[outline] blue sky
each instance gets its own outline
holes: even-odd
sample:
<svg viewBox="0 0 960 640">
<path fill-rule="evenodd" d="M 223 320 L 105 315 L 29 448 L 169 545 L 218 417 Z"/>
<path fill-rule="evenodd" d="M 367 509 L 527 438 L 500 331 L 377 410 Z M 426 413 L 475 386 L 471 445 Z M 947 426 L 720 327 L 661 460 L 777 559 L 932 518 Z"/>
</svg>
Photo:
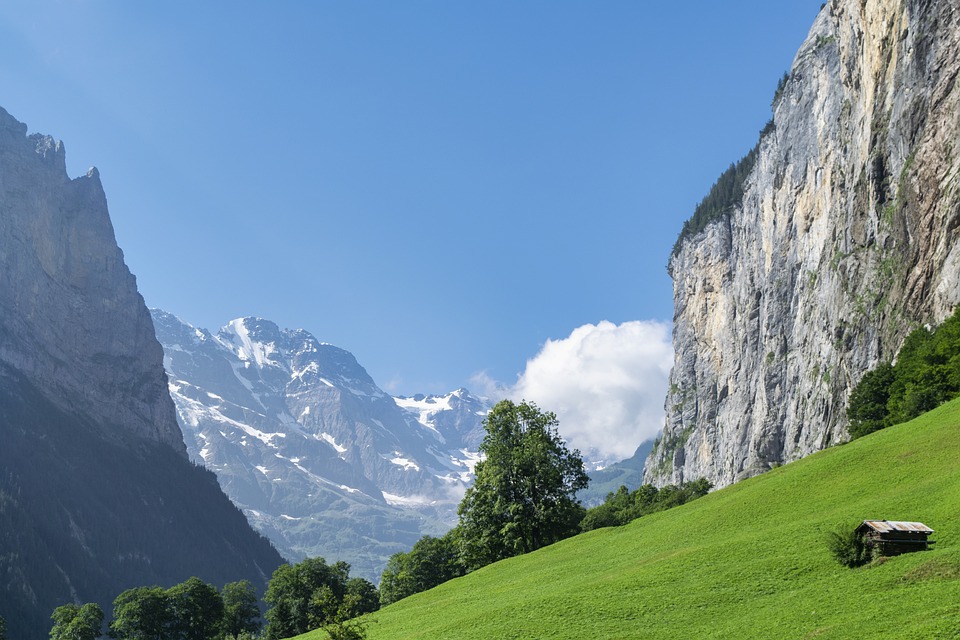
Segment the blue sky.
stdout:
<svg viewBox="0 0 960 640">
<path fill-rule="evenodd" d="M 352 351 L 380 385 L 395 393 L 440 392 L 480 382 L 512 384 L 545 345 L 561 343 L 583 325 L 649 320 L 670 324 L 673 292 L 664 266 L 681 225 L 723 169 L 750 149 L 767 119 L 777 79 L 789 67 L 821 5 L 807 0 L 704 2 L 433 1 L 228 3 L 16 0 L 5 3 L 0 24 L 0 106 L 35 130 L 64 140 L 71 176 L 99 167 L 118 239 L 147 302 L 211 330 L 240 315 L 260 315 Z"/>
</svg>

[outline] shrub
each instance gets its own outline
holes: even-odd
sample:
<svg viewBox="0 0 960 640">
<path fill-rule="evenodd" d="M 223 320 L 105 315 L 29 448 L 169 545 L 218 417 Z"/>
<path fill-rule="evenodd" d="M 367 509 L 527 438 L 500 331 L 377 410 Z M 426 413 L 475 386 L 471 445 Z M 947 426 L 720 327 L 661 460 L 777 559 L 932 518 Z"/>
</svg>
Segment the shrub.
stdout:
<svg viewBox="0 0 960 640">
<path fill-rule="evenodd" d="M 864 537 L 855 530 L 848 527 L 832 531 L 827 534 L 827 546 L 833 556 L 840 564 L 850 568 L 862 566 L 872 559 L 871 551 Z"/>
</svg>

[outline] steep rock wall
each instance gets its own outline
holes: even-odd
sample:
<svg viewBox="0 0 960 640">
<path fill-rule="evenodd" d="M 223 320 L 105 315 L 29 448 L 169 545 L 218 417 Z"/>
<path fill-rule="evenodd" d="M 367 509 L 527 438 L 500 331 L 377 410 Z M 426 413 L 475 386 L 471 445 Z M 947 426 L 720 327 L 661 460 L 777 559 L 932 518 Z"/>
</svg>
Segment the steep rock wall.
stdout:
<svg viewBox="0 0 960 640">
<path fill-rule="evenodd" d="M 957 0 L 832 0 L 823 7 L 790 70 L 789 79 L 774 109 L 775 129 L 760 139 L 757 162 L 746 184 L 742 205 L 695 236 L 682 241 L 670 261 L 675 303 L 674 330 L 675 362 L 666 404 L 666 426 L 646 466 L 645 478 L 660 485 L 705 476 L 721 487 L 846 439 L 845 408 L 850 389 L 869 368 L 894 356 L 906 334 L 921 323 L 942 321 L 960 300 L 960 179 L 960 90 L 956 83 L 960 61 L 960 27 Z"/>
<path fill-rule="evenodd" d="M 63 145 L 46 136 L 26 135 L 26 127 L 0 109 L 0 611 L 12 639 L 40 640 L 49 636 L 53 608 L 69 602 L 96 602 L 109 614 L 114 597 L 127 588 L 156 584 L 169 586 L 195 576 L 218 586 L 242 579 L 250 580 L 262 594 L 269 576 L 283 561 L 268 542 L 252 530 L 243 515 L 220 490 L 215 475 L 189 462 L 162 366 L 163 355 L 149 315 L 114 237 L 97 171 L 71 181 L 66 176 Z"/>
<path fill-rule="evenodd" d="M 25 375 L 62 408 L 84 414 L 97 423 L 124 425 L 124 431 L 111 433 L 111 438 L 136 437 L 169 445 L 186 457 L 186 453 L 162 366 L 163 351 L 155 336 L 151 318 L 115 239 L 97 169 L 71 181 L 66 174 L 64 144 L 46 135 L 27 135 L 27 127 L 0 108 L 0 336 L 0 360 Z"/>
</svg>

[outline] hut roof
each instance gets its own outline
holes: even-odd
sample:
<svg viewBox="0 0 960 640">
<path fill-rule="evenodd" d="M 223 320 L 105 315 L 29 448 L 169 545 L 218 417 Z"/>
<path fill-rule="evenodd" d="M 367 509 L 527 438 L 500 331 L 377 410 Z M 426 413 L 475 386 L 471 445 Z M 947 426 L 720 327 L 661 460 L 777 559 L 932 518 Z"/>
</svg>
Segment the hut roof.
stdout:
<svg viewBox="0 0 960 640">
<path fill-rule="evenodd" d="M 857 529 L 869 528 L 880 533 L 904 532 L 917 533 L 933 533 L 933 530 L 922 523 L 918 522 L 897 521 L 875 520 L 865 520 Z"/>
</svg>

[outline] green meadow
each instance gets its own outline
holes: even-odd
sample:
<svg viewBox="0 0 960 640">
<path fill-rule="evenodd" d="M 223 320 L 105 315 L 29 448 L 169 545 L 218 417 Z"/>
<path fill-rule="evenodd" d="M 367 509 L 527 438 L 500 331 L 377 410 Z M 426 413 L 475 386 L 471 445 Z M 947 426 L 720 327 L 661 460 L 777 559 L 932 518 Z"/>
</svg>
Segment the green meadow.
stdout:
<svg viewBox="0 0 960 640">
<path fill-rule="evenodd" d="M 394 604 L 368 617 L 370 640 L 500 638 L 855 638 L 866 634 L 896 638 L 960 638 L 960 401 L 954 401 L 917 419 L 819 453 L 719 491 L 681 507 L 639 519 L 627 526 L 590 532 L 521 557 L 500 562 Z M 834 562 L 825 545 L 826 532 L 840 526 L 854 526 L 864 519 L 922 521 L 935 530 L 933 550 L 880 560 L 859 569 L 847 569 Z M 317 631 L 300 638 L 326 639 L 326 632 Z"/>
</svg>

